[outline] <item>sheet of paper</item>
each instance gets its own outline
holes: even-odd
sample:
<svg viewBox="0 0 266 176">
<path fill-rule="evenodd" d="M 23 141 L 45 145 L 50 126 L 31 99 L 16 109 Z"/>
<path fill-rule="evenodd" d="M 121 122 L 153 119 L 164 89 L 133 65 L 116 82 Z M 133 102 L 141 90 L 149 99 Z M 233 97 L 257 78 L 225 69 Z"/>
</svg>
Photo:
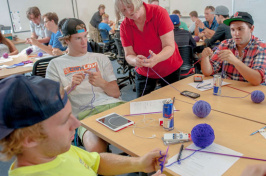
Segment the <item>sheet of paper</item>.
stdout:
<svg viewBox="0 0 266 176">
<path fill-rule="evenodd" d="M 206 80 L 202 81 L 204 82 L 199 83 L 195 83 L 193 82 L 194 83 L 189 83 L 189 85 L 201 91 L 205 91 L 211 89 L 213 89 L 213 79 L 210 79 Z M 222 86 L 224 85 L 231 84 L 224 81 L 222 82 Z"/>
<path fill-rule="evenodd" d="M 159 112 L 163 110 L 163 101 L 168 99 L 161 99 L 157 100 L 145 101 L 135 102 L 131 102 L 130 105 L 130 114 L 146 113 L 155 112 Z"/>
<path fill-rule="evenodd" d="M 237 157 L 232 157 L 206 153 L 196 152 L 195 154 L 184 160 L 182 160 L 180 165 L 176 163 L 169 167 L 166 168 L 168 168 L 176 173 L 181 175 L 184 176 L 219 176 L 224 174 L 239 158 Z M 202 150 L 204 151 L 208 151 L 226 154 L 236 155 L 238 156 L 242 156 L 243 154 L 235 151 L 223 146 L 213 143 L 213 144 L 209 146 L 205 149 Z M 193 153 L 193 151 L 183 150 L 181 158 L 182 159 Z M 178 154 L 169 159 L 168 164 L 170 164 L 176 161 L 177 159 Z M 193 144 L 192 144 L 186 148 L 195 149 L 200 149 Z"/>
<path fill-rule="evenodd" d="M 9 66 L 7 65 L 0 65 L 0 69 L 1 69 Z"/>
<path fill-rule="evenodd" d="M 4 63 L 7 62 L 12 61 L 14 60 L 10 57 L 6 59 L 2 57 L 0 59 L 0 63 Z"/>
<path fill-rule="evenodd" d="M 22 67 L 33 67 L 33 63 L 28 63 L 30 64 L 26 64 Z"/>
</svg>

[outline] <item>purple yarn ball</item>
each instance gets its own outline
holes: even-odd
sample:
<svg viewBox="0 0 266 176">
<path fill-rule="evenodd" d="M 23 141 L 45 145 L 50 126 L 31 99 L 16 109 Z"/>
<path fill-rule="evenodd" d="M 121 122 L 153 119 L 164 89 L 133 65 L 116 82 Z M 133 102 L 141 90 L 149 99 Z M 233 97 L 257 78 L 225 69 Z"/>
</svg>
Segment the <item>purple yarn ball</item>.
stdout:
<svg viewBox="0 0 266 176">
<path fill-rule="evenodd" d="M 205 101 L 201 100 L 198 101 L 193 105 L 192 110 L 193 108 L 193 113 L 198 117 L 203 118 L 209 115 L 210 111 L 211 111 L 211 107 L 209 103 Z"/>
<path fill-rule="evenodd" d="M 42 51 L 41 53 L 40 51 L 38 54 L 38 57 L 42 57 L 43 55 Z"/>
<path fill-rule="evenodd" d="M 3 56 L 3 58 L 7 59 L 9 57 L 8 53 L 4 53 Z"/>
<path fill-rule="evenodd" d="M 191 133 L 191 137 L 193 142 L 196 146 L 201 148 L 205 148 L 213 143 L 213 142 L 215 138 L 214 131 L 212 127 L 210 125 L 206 124 L 198 124 L 192 129 Z"/>
<path fill-rule="evenodd" d="M 194 39 L 197 43 L 198 42 L 200 41 L 200 37 L 199 36 L 195 36 Z"/>
<path fill-rule="evenodd" d="M 265 98 L 265 96 L 263 92 L 259 90 L 256 90 L 251 93 L 251 98 L 254 103 L 261 103 Z"/>
<path fill-rule="evenodd" d="M 26 50 L 26 54 L 29 55 L 34 51 L 30 48 L 29 48 Z"/>
</svg>

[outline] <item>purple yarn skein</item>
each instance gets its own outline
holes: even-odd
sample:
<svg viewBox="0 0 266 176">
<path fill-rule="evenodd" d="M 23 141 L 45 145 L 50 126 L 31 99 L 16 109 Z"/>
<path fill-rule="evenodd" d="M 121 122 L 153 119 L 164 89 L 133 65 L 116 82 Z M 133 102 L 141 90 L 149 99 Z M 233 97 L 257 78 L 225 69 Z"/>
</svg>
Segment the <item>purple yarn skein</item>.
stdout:
<svg viewBox="0 0 266 176">
<path fill-rule="evenodd" d="M 251 98 L 254 103 L 261 103 L 265 98 L 265 96 L 263 92 L 259 90 L 256 90 L 251 93 Z"/>
<path fill-rule="evenodd" d="M 29 48 L 26 50 L 26 54 L 29 55 L 34 51 L 30 48 Z"/>
<path fill-rule="evenodd" d="M 199 124 L 194 127 L 191 132 L 191 137 L 193 142 L 196 146 L 201 148 L 205 148 L 213 143 L 213 142 L 215 138 L 214 132 L 213 128 L 209 125 L 205 123 L 203 124 Z"/>
<path fill-rule="evenodd" d="M 201 100 L 198 101 L 193 105 L 192 110 L 193 108 L 193 113 L 198 117 L 203 118 L 209 115 L 210 111 L 211 111 L 211 107 L 209 103 L 205 101 Z"/>
</svg>

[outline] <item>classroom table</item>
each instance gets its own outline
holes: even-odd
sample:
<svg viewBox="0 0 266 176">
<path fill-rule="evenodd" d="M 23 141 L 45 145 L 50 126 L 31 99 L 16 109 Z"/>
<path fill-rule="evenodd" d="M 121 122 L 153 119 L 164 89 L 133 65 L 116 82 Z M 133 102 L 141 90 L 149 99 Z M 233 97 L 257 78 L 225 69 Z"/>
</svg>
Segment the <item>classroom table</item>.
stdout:
<svg viewBox="0 0 266 176">
<path fill-rule="evenodd" d="M 265 149 L 266 145 L 265 139 L 259 134 L 250 136 L 251 133 L 262 127 L 261 123 L 256 122 L 241 118 L 231 115 L 212 110 L 210 114 L 205 118 L 199 118 L 194 115 L 192 111 L 194 100 L 187 100 L 187 97 L 182 96 L 170 86 L 165 87 L 157 90 L 147 95 L 134 100 L 132 101 L 143 101 L 176 97 L 175 108 L 180 111 L 175 112 L 175 128 L 172 133 L 178 132 L 178 130 L 189 134 L 194 126 L 201 123 L 208 123 L 214 130 L 215 134 L 215 138 L 214 142 L 218 144 L 229 148 L 244 154 L 244 156 L 266 159 Z M 161 138 L 165 132 L 162 127 L 158 125 L 158 119 L 162 117 L 162 114 L 154 114 L 146 115 L 145 117 L 150 125 L 144 128 L 135 128 L 135 134 L 144 137 L 149 137 L 155 134 L 157 138 L 151 139 L 146 139 L 133 135 L 133 127 L 128 127 L 118 132 L 114 132 L 97 122 L 96 119 L 105 115 L 115 112 L 121 115 L 130 114 L 129 102 L 122 105 L 85 119 L 81 121 L 82 125 L 83 126 L 88 129 L 101 138 L 132 156 L 141 156 L 154 149 L 155 148 L 159 148 L 163 150 L 166 150 Z M 246 166 L 254 164 L 260 164 L 264 162 L 245 159 L 239 159 L 233 166 L 229 168 L 224 175 L 240 175 Z M 170 158 L 179 152 L 180 144 L 175 144 L 169 146 L 169 158 Z M 189 82 L 192 77 L 187 78 L 172 85 L 181 89 L 182 86 L 189 90 L 191 89 L 186 86 L 186 82 Z M 137 126 L 144 125 L 141 121 L 145 118 L 142 114 L 141 116 L 130 116 L 126 117 L 136 122 Z M 178 175 L 167 168 L 163 171 L 168 175 Z M 222 97 L 215 97 L 214 101 L 221 101 L 217 105 L 228 106 L 223 104 L 221 100 L 216 100 Z M 246 85 L 246 90 L 255 88 L 247 85 Z M 191 144 L 193 142 L 184 143 L 185 147 Z M 152 123 L 149 119 L 149 117 L 155 120 Z M 201 98 L 205 97 L 201 92 Z M 207 96 L 212 97 L 212 94 Z"/>
<path fill-rule="evenodd" d="M 19 67 L 9 69 L 5 68 L 0 69 L 0 79 L 2 79 L 9 76 L 16 74 L 25 74 L 23 73 L 31 72 L 33 68 L 34 67 L 29 67 L 17 66 Z M 19 63 L 23 61 L 32 60 L 33 62 L 33 64 L 36 60 L 37 59 L 32 59 L 28 56 L 26 54 L 23 54 L 19 55 L 15 56 L 17 57 L 13 57 L 13 61 L 12 61 L 1 63 L 1 65 L 8 65 L 8 66 Z"/>
<path fill-rule="evenodd" d="M 266 96 L 266 86 L 261 85 L 257 86 L 252 86 L 250 83 L 225 79 L 224 81 L 232 84 L 222 86 L 221 93 L 222 96 L 217 96 L 213 95 L 213 89 L 202 91 L 196 89 L 189 85 L 188 84 L 193 82 L 193 77 L 189 77 L 173 84 L 172 85 L 180 91 L 188 90 L 200 94 L 200 97 L 196 100 L 204 100 L 208 102 L 211 106 L 213 110 L 219 111 L 225 113 L 230 114 L 238 118 L 242 118 L 255 121 L 264 125 L 266 125 L 266 100 L 258 104 L 252 102 L 251 98 L 248 94 L 255 90 L 261 90 Z M 195 100 L 191 99 L 192 98 L 185 97 L 179 94 L 180 93 L 172 88 L 173 87 L 168 86 L 163 89 L 158 90 L 160 96 L 162 97 L 167 96 L 171 96 L 175 95 L 177 99 L 185 101 L 189 103 L 195 103 Z M 241 97 L 248 96 L 244 98 L 237 98 L 221 97 L 223 96 L 237 97 Z M 204 77 L 204 79 L 212 79 L 211 75 L 210 77 Z"/>
</svg>

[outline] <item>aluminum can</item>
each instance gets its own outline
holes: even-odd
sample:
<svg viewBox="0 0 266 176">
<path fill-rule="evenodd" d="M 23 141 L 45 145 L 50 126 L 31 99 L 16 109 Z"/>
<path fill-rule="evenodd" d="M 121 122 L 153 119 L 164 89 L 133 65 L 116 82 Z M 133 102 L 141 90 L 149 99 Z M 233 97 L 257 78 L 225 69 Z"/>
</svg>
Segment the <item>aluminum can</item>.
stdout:
<svg viewBox="0 0 266 176">
<path fill-rule="evenodd" d="M 221 95 L 221 89 L 222 83 L 222 79 L 221 75 L 214 75 L 213 78 L 213 83 L 214 85 L 213 90 L 213 94 L 216 95 Z"/>
<path fill-rule="evenodd" d="M 174 129 L 174 123 L 173 102 L 170 98 L 169 100 L 164 100 L 163 103 L 163 127 L 166 131 L 170 131 Z"/>
</svg>

